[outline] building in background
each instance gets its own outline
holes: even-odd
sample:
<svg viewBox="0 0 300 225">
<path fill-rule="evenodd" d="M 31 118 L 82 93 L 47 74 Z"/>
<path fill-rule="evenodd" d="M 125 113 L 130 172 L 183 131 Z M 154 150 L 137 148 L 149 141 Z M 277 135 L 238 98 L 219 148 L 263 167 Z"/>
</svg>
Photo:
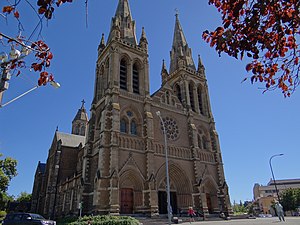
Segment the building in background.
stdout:
<svg viewBox="0 0 300 225">
<path fill-rule="evenodd" d="M 261 185 L 257 183 L 253 186 L 254 201 L 258 203 L 259 209 L 258 209 L 261 213 L 268 214 L 273 214 L 274 216 L 274 211 L 271 206 L 274 202 L 276 200 L 278 200 L 275 185 L 274 180 L 271 179 L 268 183 L 267 185 Z M 300 179 L 284 179 L 280 180 L 276 180 L 276 184 L 279 194 L 283 191 L 290 188 L 294 189 L 299 188 L 300 188 Z"/>
<path fill-rule="evenodd" d="M 89 121 L 83 104 L 73 122 L 72 134 L 56 132 L 49 152 L 42 186 L 37 184 L 39 179 L 35 179 L 34 187 L 41 187 L 40 191 L 34 190 L 34 200 L 43 204 L 35 209 L 47 217 L 61 217 L 67 215 L 78 214 L 78 206 L 80 205 L 84 214 L 141 214 L 153 216 L 167 213 L 166 174 L 163 127 L 155 112 L 160 111 L 165 126 L 168 147 L 171 203 L 173 214 L 186 209 L 190 206 L 207 214 L 231 213 L 231 206 L 224 172 L 219 140 L 211 108 L 204 65 L 199 56 L 197 68 L 195 64 L 177 15 L 176 14 L 173 42 L 170 54 L 170 68 L 163 60 L 161 74 L 161 88 L 151 95 L 149 83 L 148 41 L 143 28 L 138 43 L 136 39 L 135 26 L 127 0 L 119 0 L 115 15 L 112 19 L 110 31 L 106 42 L 103 34 L 99 45 L 95 79 L 94 96 L 90 111 Z M 36 193 L 42 193 L 38 197 Z"/>
</svg>

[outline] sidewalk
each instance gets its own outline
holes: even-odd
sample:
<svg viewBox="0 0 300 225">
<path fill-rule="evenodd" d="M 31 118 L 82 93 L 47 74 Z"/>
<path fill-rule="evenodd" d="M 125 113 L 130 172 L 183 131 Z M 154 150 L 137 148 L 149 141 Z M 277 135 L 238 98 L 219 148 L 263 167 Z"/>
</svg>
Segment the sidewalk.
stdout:
<svg viewBox="0 0 300 225">
<path fill-rule="evenodd" d="M 237 219 L 227 220 L 209 221 L 205 221 L 185 222 L 179 224 L 186 225 L 220 225 L 224 224 L 231 225 L 231 224 L 236 225 L 270 225 L 268 224 L 275 225 L 300 225 L 300 217 L 286 217 L 286 221 L 281 223 L 277 217 L 273 217 L 271 218 L 266 218 L 246 219 Z M 168 220 L 166 219 L 157 219 L 146 218 L 142 219 L 138 219 L 144 225 L 168 225 Z"/>
</svg>

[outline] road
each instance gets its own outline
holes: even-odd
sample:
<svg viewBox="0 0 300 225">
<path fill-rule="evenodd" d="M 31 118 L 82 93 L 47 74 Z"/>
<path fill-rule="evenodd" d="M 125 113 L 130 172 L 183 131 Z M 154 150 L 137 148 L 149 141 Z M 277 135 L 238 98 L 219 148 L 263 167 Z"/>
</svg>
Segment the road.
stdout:
<svg viewBox="0 0 300 225">
<path fill-rule="evenodd" d="M 266 218 L 246 219 L 234 219 L 226 221 L 227 220 L 209 221 L 198 221 L 190 223 L 188 222 L 184 222 L 180 224 L 184 225 L 221 225 L 225 224 L 230 225 L 269 225 L 300 225 L 300 217 L 286 217 L 286 221 L 281 223 L 277 217 L 273 217 L 271 218 Z M 144 225 L 166 225 L 168 224 L 167 220 L 165 221 L 157 221 L 150 219 L 149 219 L 141 221 Z"/>
</svg>

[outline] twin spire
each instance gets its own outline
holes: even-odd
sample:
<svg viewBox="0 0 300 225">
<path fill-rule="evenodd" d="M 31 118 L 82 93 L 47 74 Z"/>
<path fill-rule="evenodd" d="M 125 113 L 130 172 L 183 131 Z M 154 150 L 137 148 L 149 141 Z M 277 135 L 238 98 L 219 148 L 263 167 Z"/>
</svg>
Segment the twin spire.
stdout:
<svg viewBox="0 0 300 225">
<path fill-rule="evenodd" d="M 178 12 L 176 12 L 176 16 L 174 32 L 172 48 L 170 52 L 171 63 L 170 64 L 170 68 L 169 72 L 172 73 L 177 69 L 182 66 L 185 66 L 191 69 L 196 70 L 192 55 L 191 49 L 189 48 L 178 17 Z"/>
<path fill-rule="evenodd" d="M 135 22 L 132 18 L 128 0 L 119 0 L 115 15 L 112 19 L 111 27 L 109 36 L 108 41 L 109 42 L 115 38 L 119 38 L 133 45 L 137 45 L 135 30 Z M 192 56 L 191 48 L 189 48 L 178 17 L 178 12 L 176 12 L 176 16 L 174 32 L 172 48 L 170 52 L 170 64 L 169 73 L 172 73 L 181 67 L 185 67 L 196 71 L 195 63 L 194 62 Z M 145 32 L 143 27 L 139 45 L 141 47 L 147 49 L 148 44 Z M 102 36 L 101 42 L 99 46 L 100 50 L 105 48 L 104 37 Z M 200 58 L 199 59 L 198 72 L 203 71 L 203 66 Z M 164 72 L 167 72 L 164 64 Z"/>
</svg>

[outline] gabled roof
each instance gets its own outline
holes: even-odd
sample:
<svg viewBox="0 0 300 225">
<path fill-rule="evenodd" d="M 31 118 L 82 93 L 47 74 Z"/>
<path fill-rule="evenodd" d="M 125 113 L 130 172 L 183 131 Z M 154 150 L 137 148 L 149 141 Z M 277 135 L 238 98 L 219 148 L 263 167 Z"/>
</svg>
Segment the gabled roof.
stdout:
<svg viewBox="0 0 300 225">
<path fill-rule="evenodd" d="M 61 140 L 62 144 L 62 146 L 71 147 L 77 147 L 81 144 L 84 145 L 85 143 L 85 136 L 83 136 L 71 134 L 62 133 L 57 131 L 56 134 L 56 140 L 57 142 Z"/>
</svg>

